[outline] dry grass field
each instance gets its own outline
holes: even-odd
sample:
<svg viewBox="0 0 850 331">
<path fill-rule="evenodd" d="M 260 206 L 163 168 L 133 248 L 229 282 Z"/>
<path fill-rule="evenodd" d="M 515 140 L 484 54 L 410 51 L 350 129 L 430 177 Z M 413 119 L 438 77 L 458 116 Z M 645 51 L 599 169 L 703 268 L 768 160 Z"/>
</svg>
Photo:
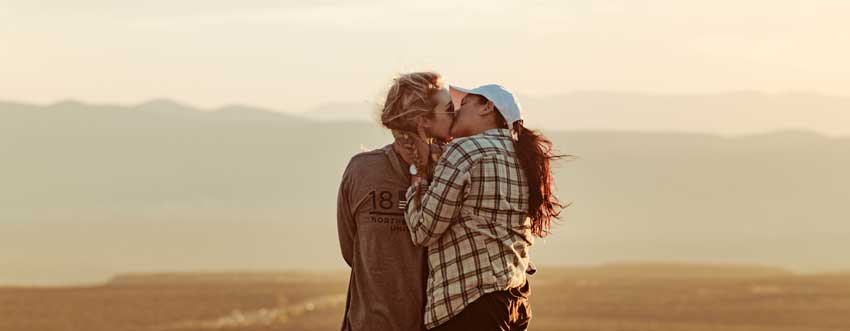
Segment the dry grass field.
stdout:
<svg viewBox="0 0 850 331">
<path fill-rule="evenodd" d="M 850 330 L 850 273 L 799 275 L 778 269 L 757 267 L 656 264 L 619 264 L 589 267 L 543 267 L 532 279 L 532 330 L 584 330 L 699 331 L 718 330 L 749 331 L 774 330 L 803 331 Z M 336 330 L 344 304 L 347 279 L 346 273 L 325 274 L 282 272 L 278 273 L 227 273 L 122 275 L 103 285 L 80 287 L 0 287 L 0 331 L 36 330 L 41 331 L 204 330 L 263 331 L 279 330 Z"/>
</svg>

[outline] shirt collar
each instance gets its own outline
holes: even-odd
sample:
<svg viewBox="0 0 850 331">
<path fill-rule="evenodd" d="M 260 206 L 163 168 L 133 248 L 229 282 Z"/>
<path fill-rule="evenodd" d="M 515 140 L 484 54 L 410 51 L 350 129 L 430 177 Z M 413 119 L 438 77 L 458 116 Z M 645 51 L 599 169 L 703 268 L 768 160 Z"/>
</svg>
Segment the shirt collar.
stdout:
<svg viewBox="0 0 850 331">
<path fill-rule="evenodd" d="M 492 136 L 496 136 L 508 138 L 510 139 L 511 137 L 511 132 L 509 129 L 505 128 L 493 128 L 495 129 L 490 129 L 483 132 L 484 135 Z"/>
</svg>

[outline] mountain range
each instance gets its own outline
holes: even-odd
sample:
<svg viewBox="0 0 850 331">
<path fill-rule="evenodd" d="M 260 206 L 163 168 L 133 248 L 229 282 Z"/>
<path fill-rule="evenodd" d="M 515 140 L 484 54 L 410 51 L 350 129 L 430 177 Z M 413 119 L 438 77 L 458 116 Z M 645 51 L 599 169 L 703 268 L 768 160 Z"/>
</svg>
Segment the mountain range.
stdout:
<svg viewBox="0 0 850 331">
<path fill-rule="evenodd" d="M 46 106 L 0 102 L 0 241 L 6 249 L 0 250 L 0 283 L 30 281 L 47 283 L 100 280 L 122 272 L 246 269 L 344 269 L 336 241 L 335 206 L 337 183 L 348 160 L 356 153 L 388 144 L 390 136 L 375 124 L 354 118 L 333 122 L 305 114 L 288 114 L 247 106 L 230 106 L 215 110 L 201 110 L 163 98 L 134 106 L 94 105 L 70 100 Z M 638 118 L 653 116 L 633 116 L 636 128 L 570 130 L 572 115 L 544 121 L 551 127 L 545 131 L 560 152 L 577 156 L 574 160 L 558 163 L 555 169 L 558 195 L 573 204 L 566 209 L 552 236 L 538 240 L 532 257 L 541 265 L 588 264 L 615 261 L 670 261 L 765 264 L 805 271 L 850 268 L 844 253 L 850 249 L 850 172 L 850 139 L 807 130 L 778 130 L 744 134 L 671 132 L 642 125 Z M 848 118 L 850 111 L 837 112 L 848 101 L 835 97 L 835 104 L 810 110 L 833 115 L 834 122 Z M 677 120 L 705 125 L 689 118 L 691 109 L 681 109 Z M 542 109 L 545 100 L 527 101 L 526 109 Z M 837 129 L 850 121 L 832 123 Z"/>
<path fill-rule="evenodd" d="M 781 130 L 808 130 L 831 136 L 850 136 L 850 98 L 807 92 L 768 93 L 752 91 L 743 91 L 709 94 L 675 95 L 598 91 L 579 91 L 566 94 L 542 97 L 519 96 L 527 126 L 548 130 L 603 130 L 658 131 L 709 133 L 724 135 L 737 135 L 759 133 Z M 336 103 L 323 105 L 303 114 L 314 119 L 344 119 L 375 123 L 378 102 L 364 102 L 357 103 Z"/>
</svg>

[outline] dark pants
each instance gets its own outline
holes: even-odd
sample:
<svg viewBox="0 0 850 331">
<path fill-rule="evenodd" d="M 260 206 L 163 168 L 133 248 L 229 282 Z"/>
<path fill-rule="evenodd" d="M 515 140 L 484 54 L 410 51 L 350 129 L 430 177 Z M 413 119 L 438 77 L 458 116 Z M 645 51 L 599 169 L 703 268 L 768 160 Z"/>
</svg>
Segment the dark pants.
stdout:
<svg viewBox="0 0 850 331">
<path fill-rule="evenodd" d="M 526 330 L 532 316 L 528 297 L 530 293 L 528 281 L 521 287 L 508 290 L 488 293 L 466 306 L 460 313 L 444 323 L 430 330 L 433 331 L 473 330 L 492 331 L 515 331 Z"/>
</svg>

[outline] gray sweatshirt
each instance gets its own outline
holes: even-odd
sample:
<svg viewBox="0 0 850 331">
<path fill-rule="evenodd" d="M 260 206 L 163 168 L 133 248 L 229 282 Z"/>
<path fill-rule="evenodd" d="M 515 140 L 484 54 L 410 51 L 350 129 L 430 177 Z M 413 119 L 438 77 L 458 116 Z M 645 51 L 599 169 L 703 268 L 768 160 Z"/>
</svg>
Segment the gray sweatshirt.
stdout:
<svg viewBox="0 0 850 331">
<path fill-rule="evenodd" d="M 390 144 L 383 148 L 355 155 L 350 161 L 345 171 L 339 188 L 337 212 L 339 241 L 343 258 L 351 268 L 348 295 L 342 330 L 368 330 L 372 331 L 389 330 L 424 330 L 424 292 L 427 268 L 425 248 L 413 245 L 404 217 L 406 200 L 405 194 L 410 182 L 407 166 L 393 150 Z"/>
</svg>

